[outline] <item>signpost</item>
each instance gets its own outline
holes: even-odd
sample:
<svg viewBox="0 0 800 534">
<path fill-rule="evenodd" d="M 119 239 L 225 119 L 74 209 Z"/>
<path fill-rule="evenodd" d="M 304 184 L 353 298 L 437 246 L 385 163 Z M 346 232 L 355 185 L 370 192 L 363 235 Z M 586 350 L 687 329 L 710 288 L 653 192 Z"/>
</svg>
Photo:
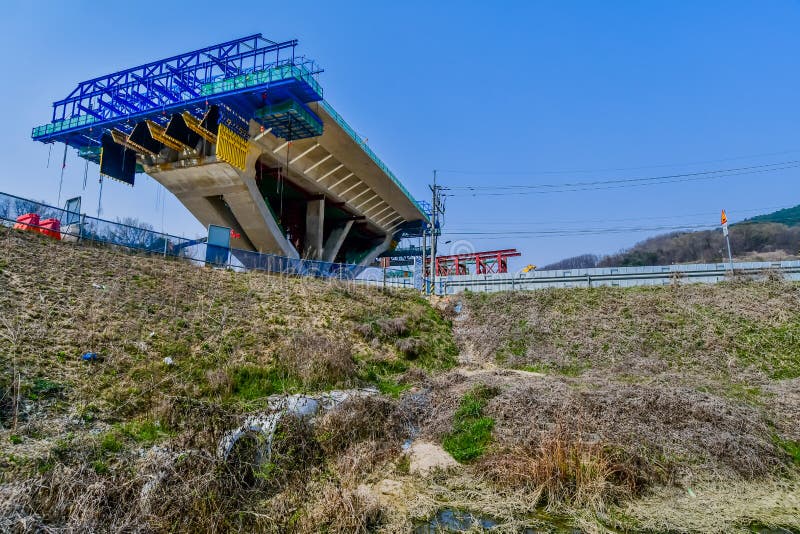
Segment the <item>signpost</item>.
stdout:
<svg viewBox="0 0 800 534">
<path fill-rule="evenodd" d="M 728 220 L 724 208 L 721 213 L 721 224 L 724 236 L 725 236 L 726 240 L 729 258 L 731 273 L 732 275 L 734 272 L 734 266 L 732 257 L 728 226 Z"/>
</svg>

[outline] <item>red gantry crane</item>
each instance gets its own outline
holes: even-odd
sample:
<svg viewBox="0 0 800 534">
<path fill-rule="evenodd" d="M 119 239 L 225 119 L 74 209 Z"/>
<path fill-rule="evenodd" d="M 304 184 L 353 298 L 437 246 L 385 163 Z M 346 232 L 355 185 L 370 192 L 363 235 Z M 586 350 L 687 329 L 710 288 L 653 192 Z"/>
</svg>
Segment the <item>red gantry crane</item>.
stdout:
<svg viewBox="0 0 800 534">
<path fill-rule="evenodd" d="M 436 272 L 437 276 L 446 276 L 476 274 L 499 274 L 508 272 L 508 266 L 507 262 L 508 258 L 521 256 L 521 253 L 514 249 L 506 249 L 502 250 L 488 251 L 461 254 L 446 256 L 440 256 L 436 258 Z M 474 263 L 474 273 L 469 273 L 469 265 Z"/>
</svg>

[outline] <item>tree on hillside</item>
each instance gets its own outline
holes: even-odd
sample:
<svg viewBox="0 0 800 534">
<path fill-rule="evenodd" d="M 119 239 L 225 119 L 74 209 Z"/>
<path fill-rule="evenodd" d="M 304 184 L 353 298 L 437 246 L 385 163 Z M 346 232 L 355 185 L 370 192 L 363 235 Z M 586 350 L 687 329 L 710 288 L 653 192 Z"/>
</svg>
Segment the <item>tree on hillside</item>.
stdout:
<svg viewBox="0 0 800 534">
<path fill-rule="evenodd" d="M 567 258 L 561 260 L 542 267 L 542 270 L 555 270 L 570 269 L 591 268 L 596 267 L 600 258 L 596 255 L 592 254 L 583 254 Z"/>
<path fill-rule="evenodd" d="M 694 232 L 676 232 L 656 236 L 638 243 L 629 249 L 602 258 L 598 263 L 599 267 L 627 266 L 664 265 L 675 263 L 711 263 L 727 261 L 727 249 L 724 237 L 719 229 Z M 731 248 L 734 256 L 743 257 L 752 254 L 783 251 L 787 254 L 797 254 L 800 249 L 800 227 L 792 227 L 776 223 L 739 223 L 730 227 Z"/>
</svg>

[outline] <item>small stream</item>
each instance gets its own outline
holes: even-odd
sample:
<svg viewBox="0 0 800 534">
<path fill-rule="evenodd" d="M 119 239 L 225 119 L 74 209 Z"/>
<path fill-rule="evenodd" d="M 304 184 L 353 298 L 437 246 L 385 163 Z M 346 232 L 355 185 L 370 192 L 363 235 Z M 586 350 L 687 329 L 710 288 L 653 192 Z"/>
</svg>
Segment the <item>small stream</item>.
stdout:
<svg viewBox="0 0 800 534">
<path fill-rule="evenodd" d="M 489 517 L 476 515 L 465 511 L 448 508 L 443 508 L 427 521 L 417 523 L 414 527 L 414 534 L 434 534 L 444 532 L 463 532 L 477 527 L 484 530 L 489 530 L 498 525 L 497 521 Z M 537 516 L 532 522 L 538 523 L 542 526 L 524 528 L 521 532 L 525 534 L 580 534 L 581 530 L 570 527 L 567 521 L 561 518 L 542 513 L 541 517 Z"/>
</svg>

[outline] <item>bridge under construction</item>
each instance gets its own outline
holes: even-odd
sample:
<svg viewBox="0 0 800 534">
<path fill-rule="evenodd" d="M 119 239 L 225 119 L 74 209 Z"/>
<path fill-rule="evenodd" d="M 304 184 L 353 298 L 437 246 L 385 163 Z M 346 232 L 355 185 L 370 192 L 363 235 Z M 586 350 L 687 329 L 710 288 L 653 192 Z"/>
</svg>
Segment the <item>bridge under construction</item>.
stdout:
<svg viewBox="0 0 800 534">
<path fill-rule="evenodd" d="M 273 42 L 256 34 L 81 82 L 65 99 L 54 102 L 51 122 L 33 129 L 32 139 L 46 143 L 61 142 L 76 149 L 81 157 L 99 164 L 101 174 L 134 186 L 136 173 L 146 173 L 175 195 L 202 224 L 231 227 L 233 248 L 279 254 L 288 257 L 368 265 L 403 237 L 420 236 L 429 216 L 367 144 L 324 99 L 318 77 L 321 70 L 313 60 L 296 54 L 297 41 Z"/>
</svg>

